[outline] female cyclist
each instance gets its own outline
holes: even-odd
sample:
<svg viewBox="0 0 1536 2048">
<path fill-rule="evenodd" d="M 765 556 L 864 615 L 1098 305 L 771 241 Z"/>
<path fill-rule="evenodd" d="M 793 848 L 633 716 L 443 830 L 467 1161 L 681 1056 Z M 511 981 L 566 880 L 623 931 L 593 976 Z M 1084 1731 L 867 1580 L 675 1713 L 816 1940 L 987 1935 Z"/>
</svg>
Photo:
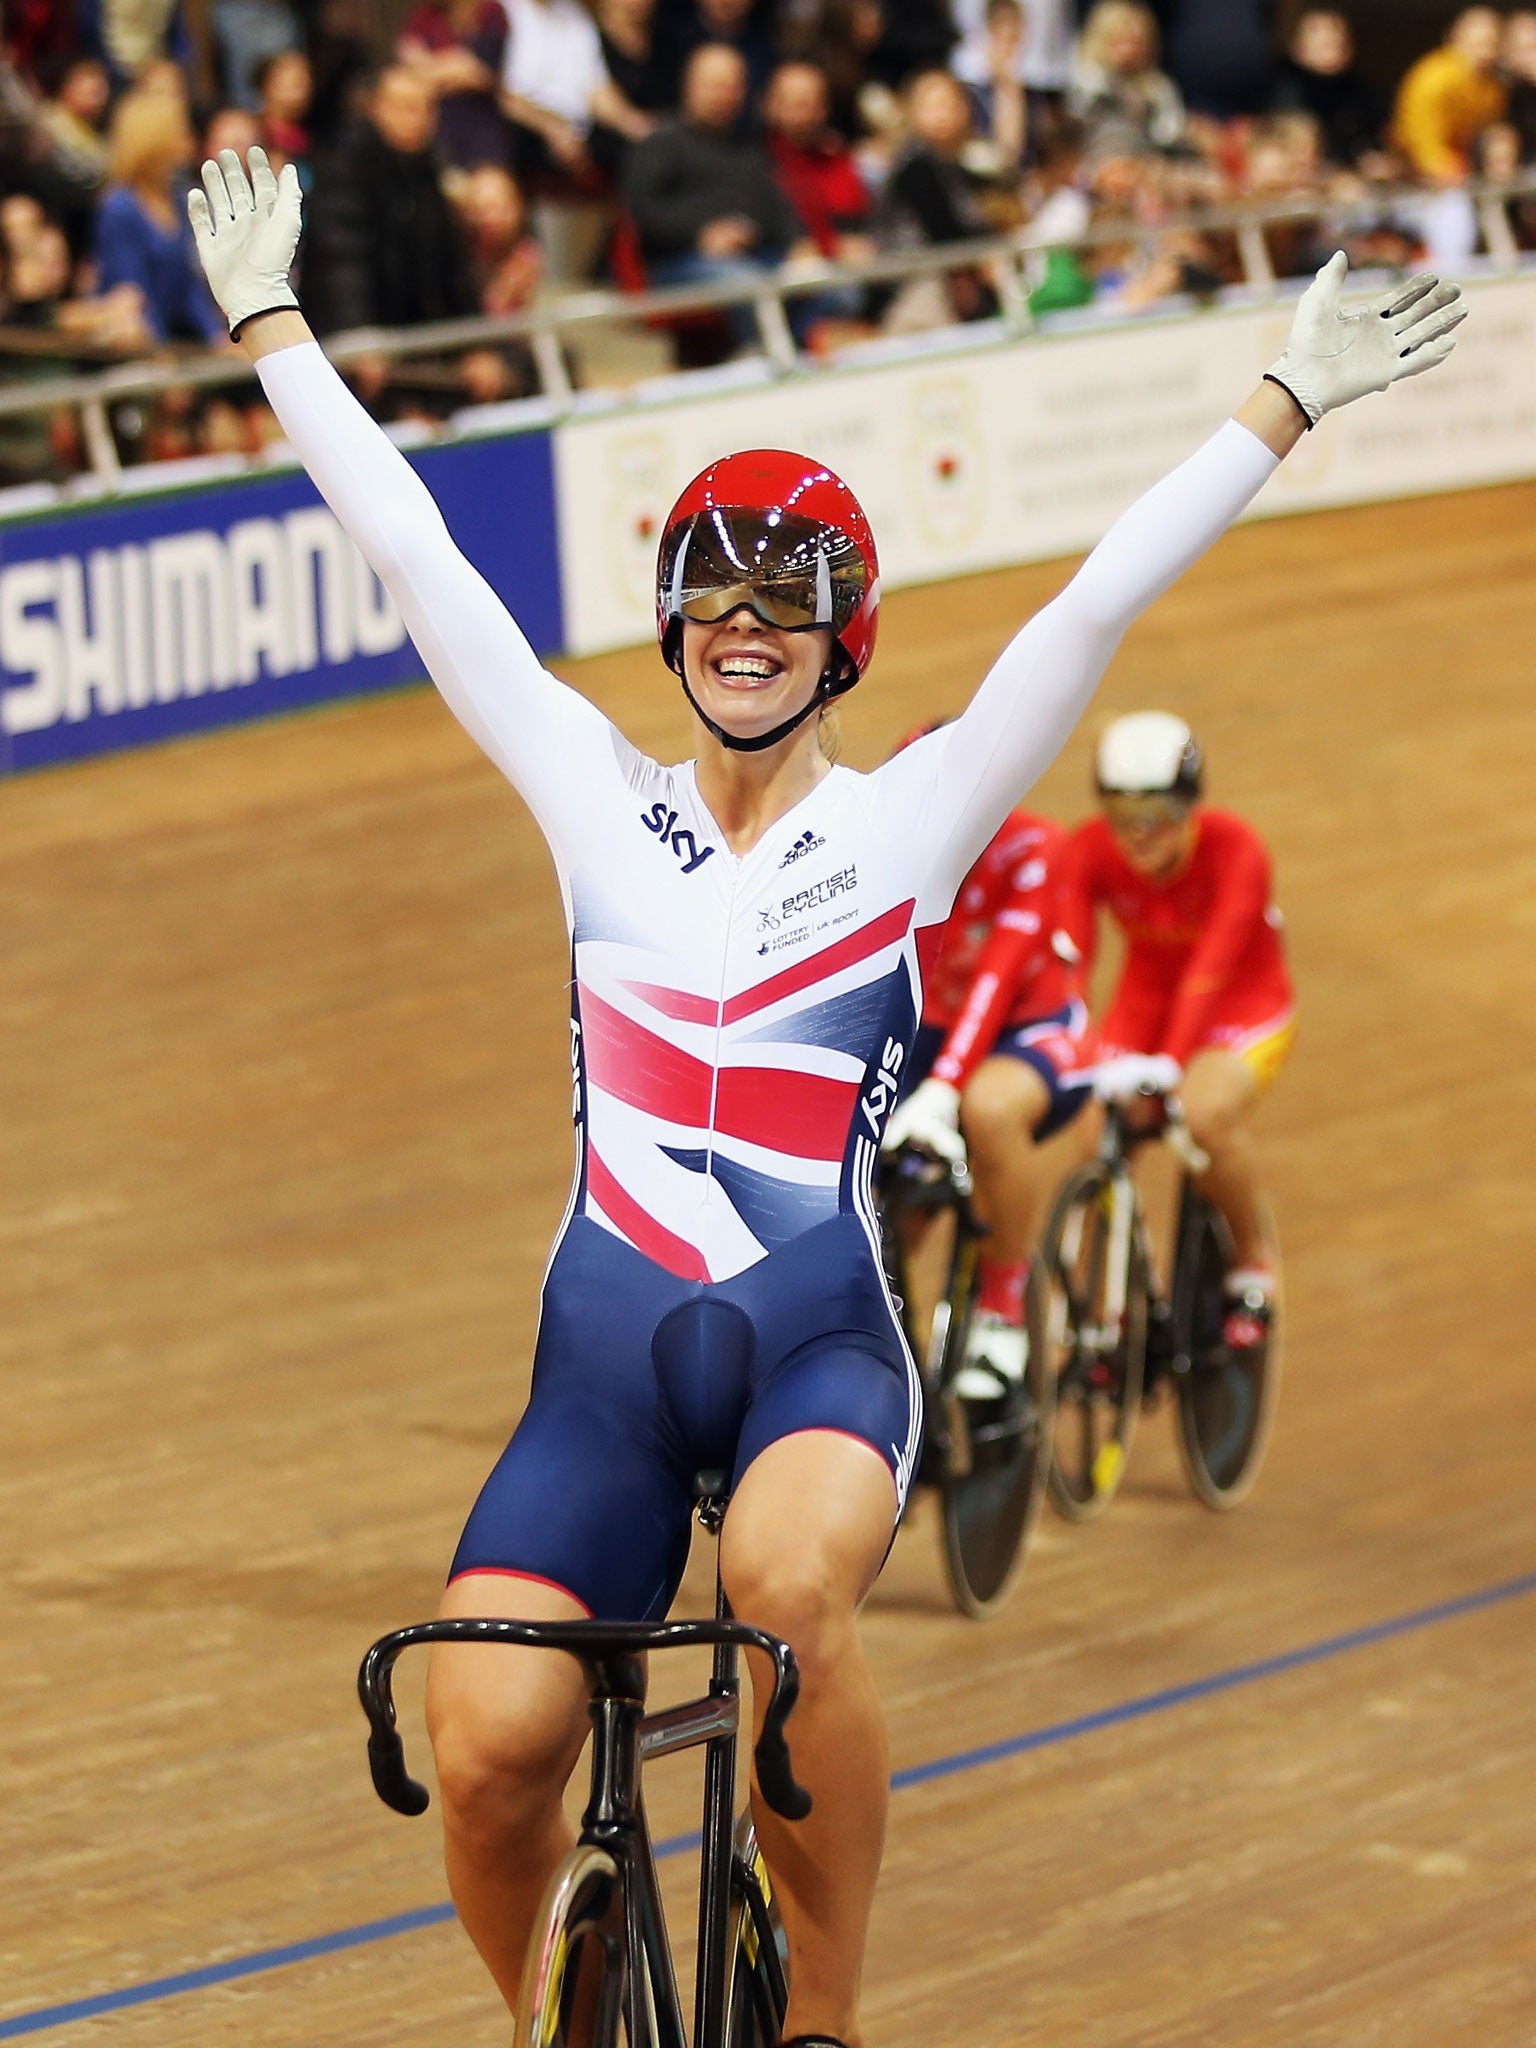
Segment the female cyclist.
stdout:
<svg viewBox="0 0 1536 2048">
<path fill-rule="evenodd" d="M 879 591 L 874 543 L 852 494 L 816 463 L 772 452 L 726 458 L 688 487 L 666 527 L 658 570 L 661 646 L 697 714 L 697 757 L 675 768 L 645 758 L 588 702 L 544 671 L 498 599 L 455 548 L 426 488 L 333 372 L 300 316 L 288 278 L 300 228 L 298 184 L 251 151 L 253 186 L 233 152 L 207 164 L 190 208 L 208 278 L 282 425 L 337 517 L 392 593 L 427 667 L 455 714 L 526 799 L 552 847 L 571 933 L 578 1166 L 570 1204 L 545 1281 L 531 1404 L 469 1518 L 443 1604 L 446 1614 L 644 1617 L 666 1609 L 686 1557 L 694 1468 L 725 1465 L 735 1482 L 720 1562 L 733 1607 L 791 1642 L 804 1673 L 794 1755 L 816 1807 L 792 1829 L 761 1807 L 757 1819 L 792 1945 L 791 2040 L 859 2044 L 858 1985 L 888 1798 L 885 1734 L 854 1620 L 890 1543 L 917 1436 L 913 1373 L 882 1281 L 870 1173 L 917 1019 L 916 931 L 945 919 L 959 883 L 1014 803 L 1064 742 L 1127 625 L 1236 517 L 1313 418 L 1448 354 L 1457 291 L 1421 279 L 1350 315 L 1340 310 L 1341 256 L 1305 300 L 1287 353 L 1237 418 L 1126 515 L 1062 594 L 1012 642 L 961 717 L 866 776 L 830 764 L 817 744 L 817 712 L 862 675 L 873 648 Z M 560 1796 L 585 1734 L 583 1683 L 567 1659 L 456 1647 L 437 1657 L 428 1694 L 453 1893 L 461 1918 L 509 2002 L 541 1890 L 568 1837 Z"/>
</svg>

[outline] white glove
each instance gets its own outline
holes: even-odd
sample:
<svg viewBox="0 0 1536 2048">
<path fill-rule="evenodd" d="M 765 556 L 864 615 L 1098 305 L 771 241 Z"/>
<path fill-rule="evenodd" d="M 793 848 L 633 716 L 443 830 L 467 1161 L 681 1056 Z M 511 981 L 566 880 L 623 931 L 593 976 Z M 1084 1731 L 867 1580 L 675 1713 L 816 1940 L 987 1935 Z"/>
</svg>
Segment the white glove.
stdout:
<svg viewBox="0 0 1536 2048">
<path fill-rule="evenodd" d="M 206 160 L 202 167 L 203 190 L 193 189 L 186 204 L 198 254 L 215 298 L 228 319 L 232 338 L 237 338 L 242 323 L 264 312 L 298 307 L 289 279 L 301 228 L 301 204 L 297 168 L 290 162 L 276 179 L 265 152 L 257 145 L 249 150 L 250 179 L 234 150 L 220 150 L 218 161 Z"/>
<path fill-rule="evenodd" d="M 893 1153 L 906 1145 L 914 1145 L 953 1165 L 965 1158 L 965 1146 L 959 1130 L 959 1091 L 950 1084 L 932 1077 L 924 1080 L 894 1112 L 882 1140 L 882 1152 Z"/>
<path fill-rule="evenodd" d="M 1453 331 L 1467 315 L 1457 286 L 1423 274 L 1346 310 L 1339 304 L 1349 260 L 1341 250 L 1321 269 L 1300 300 L 1285 351 L 1264 375 L 1288 391 L 1314 426 L 1324 414 L 1370 392 L 1384 391 L 1394 381 L 1423 373 L 1445 359 L 1454 347 Z"/>
<path fill-rule="evenodd" d="M 1166 1055 L 1123 1054 L 1100 1063 L 1094 1074 L 1094 1093 L 1101 1101 L 1126 1102 L 1141 1094 L 1169 1095 L 1176 1089 L 1182 1077 L 1182 1069 L 1177 1061 Z"/>
</svg>

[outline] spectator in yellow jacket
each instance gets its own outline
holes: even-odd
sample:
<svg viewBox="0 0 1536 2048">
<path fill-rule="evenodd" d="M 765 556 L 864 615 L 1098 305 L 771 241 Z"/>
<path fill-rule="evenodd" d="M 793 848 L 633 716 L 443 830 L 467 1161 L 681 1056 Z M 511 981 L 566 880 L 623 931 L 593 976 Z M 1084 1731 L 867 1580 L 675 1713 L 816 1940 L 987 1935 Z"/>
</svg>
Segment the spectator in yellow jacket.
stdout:
<svg viewBox="0 0 1536 2048">
<path fill-rule="evenodd" d="M 1441 184 L 1460 184 L 1470 176 L 1474 140 L 1485 127 L 1503 117 L 1508 94 L 1498 74 L 1502 35 L 1501 15 L 1492 7 L 1476 6 L 1464 10 L 1453 23 L 1443 44 L 1420 59 L 1406 74 L 1398 91 L 1392 136 L 1416 175 Z"/>
</svg>

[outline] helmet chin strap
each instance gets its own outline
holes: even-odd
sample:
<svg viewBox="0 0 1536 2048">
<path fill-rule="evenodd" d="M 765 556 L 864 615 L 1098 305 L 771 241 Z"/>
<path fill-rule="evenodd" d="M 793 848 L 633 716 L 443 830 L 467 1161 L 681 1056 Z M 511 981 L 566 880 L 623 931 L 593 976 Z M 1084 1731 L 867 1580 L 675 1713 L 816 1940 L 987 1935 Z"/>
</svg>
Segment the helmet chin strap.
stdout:
<svg viewBox="0 0 1536 2048">
<path fill-rule="evenodd" d="M 686 697 L 693 711 L 713 737 L 729 750 L 750 753 L 766 750 L 787 737 L 833 696 L 832 669 L 824 673 L 806 705 L 776 726 L 761 735 L 746 737 L 733 734 L 710 717 L 698 703 L 680 666 L 679 677 Z"/>
</svg>

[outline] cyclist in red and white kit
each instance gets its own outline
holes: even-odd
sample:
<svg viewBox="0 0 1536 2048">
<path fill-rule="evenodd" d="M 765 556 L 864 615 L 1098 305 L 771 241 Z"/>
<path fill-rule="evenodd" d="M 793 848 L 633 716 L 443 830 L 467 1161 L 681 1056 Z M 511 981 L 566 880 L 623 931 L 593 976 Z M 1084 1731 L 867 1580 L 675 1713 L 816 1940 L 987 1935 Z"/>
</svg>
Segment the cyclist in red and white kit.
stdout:
<svg viewBox="0 0 1536 2048">
<path fill-rule="evenodd" d="M 1077 828 L 1064 869 L 1063 919 L 1084 962 L 1093 961 L 1098 912 L 1107 912 L 1127 940 L 1123 970 L 1100 1026 L 1105 1043 L 1099 1088 L 1123 1093 L 1142 1084 L 1167 1093 L 1176 1088 L 1192 1135 L 1211 1160 L 1200 1184 L 1227 1220 L 1233 1243 L 1225 1334 L 1230 1347 L 1262 1343 L 1270 1315 L 1276 1275 L 1251 1133 L 1253 1109 L 1288 1057 L 1296 1032 L 1295 998 L 1273 897 L 1270 855 L 1258 833 L 1237 815 L 1201 803 L 1204 757 L 1187 724 L 1169 713 L 1144 712 L 1123 717 L 1106 728 L 1096 749 L 1095 778 L 1102 814 Z"/>
<path fill-rule="evenodd" d="M 1096 1041 L 1081 990 L 1075 950 L 1063 927 L 1061 871 L 1068 835 L 1056 822 L 1019 807 L 1010 816 L 965 880 L 931 962 L 923 959 L 923 1011 L 900 1101 L 887 1126 L 883 1150 L 915 1144 L 946 1160 L 969 1159 L 976 1212 L 988 1231 L 979 1263 L 977 1305 L 956 1390 L 964 1400 L 992 1401 L 1022 1381 L 1027 1363 L 1024 1299 L 1031 1256 L 1051 1183 L 1052 1163 L 1042 1143 L 1070 1123 L 1091 1098 Z"/>
<path fill-rule="evenodd" d="M 550 845 L 571 934 L 577 1173 L 544 1287 L 530 1407 L 470 1516 L 441 1607 L 445 1614 L 639 1618 L 664 1609 L 687 1556 L 692 1471 L 724 1464 L 734 1480 L 719 1563 L 735 1611 L 789 1639 L 803 1671 L 793 1754 L 815 1810 L 791 1829 L 759 1804 L 758 1825 L 791 1946 L 790 2042 L 859 2046 L 859 1980 L 889 1797 L 884 1727 L 855 1622 L 891 1541 L 916 1442 L 915 1377 L 883 1279 L 870 1191 L 872 1166 L 918 1020 L 917 933 L 946 919 L 965 873 L 1072 729 L 1127 625 L 1231 523 L 1310 424 L 1331 408 L 1443 359 L 1459 316 L 1455 290 L 1424 279 L 1346 312 L 1339 256 L 1303 301 L 1288 349 L 1234 420 L 1126 514 L 1059 596 L 1023 628 L 956 721 L 865 776 L 830 763 L 817 743 L 819 709 L 859 680 L 873 650 L 880 587 L 873 539 L 851 492 L 816 462 L 767 451 L 723 459 L 686 490 L 665 528 L 657 579 L 662 650 L 696 712 L 696 757 L 670 766 L 640 754 L 593 705 L 545 671 L 491 589 L 457 550 L 423 483 L 337 378 L 301 317 L 288 279 L 301 225 L 297 178 L 251 151 L 252 183 L 233 151 L 206 165 L 189 207 L 205 272 L 293 447 L 397 605 L 444 700 L 530 806 Z M 449 1645 L 430 1669 L 429 1701 L 451 1888 L 461 1920 L 510 2003 L 544 1884 L 571 1839 L 561 1796 L 586 1734 L 585 1686 L 570 1659 Z"/>
</svg>

